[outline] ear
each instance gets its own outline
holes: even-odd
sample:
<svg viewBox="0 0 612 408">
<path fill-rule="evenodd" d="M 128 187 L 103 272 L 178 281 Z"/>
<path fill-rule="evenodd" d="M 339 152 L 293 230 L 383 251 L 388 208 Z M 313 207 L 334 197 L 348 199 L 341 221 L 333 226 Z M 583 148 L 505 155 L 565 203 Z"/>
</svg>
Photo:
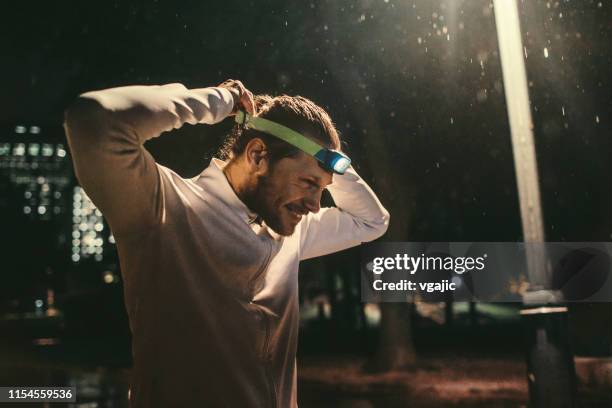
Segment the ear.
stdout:
<svg viewBox="0 0 612 408">
<path fill-rule="evenodd" d="M 247 144 L 245 148 L 245 158 L 251 174 L 256 175 L 262 175 L 267 174 L 269 163 L 269 154 L 266 146 L 262 139 L 258 138 L 252 138 Z"/>
</svg>

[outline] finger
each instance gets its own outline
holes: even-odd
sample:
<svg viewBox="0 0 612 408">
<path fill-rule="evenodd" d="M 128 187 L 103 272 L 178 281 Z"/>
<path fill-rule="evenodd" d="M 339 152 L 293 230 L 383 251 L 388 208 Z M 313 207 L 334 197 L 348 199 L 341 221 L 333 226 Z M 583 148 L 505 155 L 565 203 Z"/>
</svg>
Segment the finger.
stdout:
<svg viewBox="0 0 612 408">
<path fill-rule="evenodd" d="M 224 87 L 228 88 L 233 86 L 233 85 L 236 81 L 232 79 L 228 79 L 217 85 L 220 87 Z"/>
<path fill-rule="evenodd" d="M 249 91 L 246 91 L 243 95 L 242 100 L 241 98 L 241 103 L 245 109 L 249 114 L 254 115 L 255 113 L 255 106 L 253 94 Z"/>
<path fill-rule="evenodd" d="M 240 102 L 243 107 L 249 114 L 253 115 L 254 113 L 254 100 L 253 95 L 250 91 L 243 87 L 241 90 L 241 95 Z"/>
<path fill-rule="evenodd" d="M 245 93 L 246 91 L 246 89 L 242 82 L 238 80 L 235 80 L 232 85 L 238 89 L 241 95 Z"/>
</svg>

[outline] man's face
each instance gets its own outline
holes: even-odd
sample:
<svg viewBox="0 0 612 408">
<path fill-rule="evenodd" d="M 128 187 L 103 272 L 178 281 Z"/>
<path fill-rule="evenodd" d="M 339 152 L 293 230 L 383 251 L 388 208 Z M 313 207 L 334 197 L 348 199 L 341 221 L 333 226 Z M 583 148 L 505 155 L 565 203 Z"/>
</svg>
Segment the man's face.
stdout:
<svg viewBox="0 0 612 408">
<path fill-rule="evenodd" d="M 266 175 L 260 178 L 251 198 L 251 208 L 260 215 L 269 227 L 279 234 L 287 236 L 292 234 L 303 216 L 311 212 L 315 213 L 319 211 L 322 191 L 332 182 L 332 173 L 326 171 L 320 167 L 314 158 L 300 151 L 297 156 L 284 158 L 277 160 Z"/>
</svg>

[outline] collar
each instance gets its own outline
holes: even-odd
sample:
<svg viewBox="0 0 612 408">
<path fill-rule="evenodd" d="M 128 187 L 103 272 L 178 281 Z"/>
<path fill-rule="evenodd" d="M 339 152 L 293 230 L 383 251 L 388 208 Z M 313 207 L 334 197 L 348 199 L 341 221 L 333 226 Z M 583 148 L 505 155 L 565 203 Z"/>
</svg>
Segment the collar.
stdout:
<svg viewBox="0 0 612 408">
<path fill-rule="evenodd" d="M 228 163 L 217 158 L 213 158 L 208 166 L 196 179 L 197 184 L 207 189 L 211 189 L 217 197 L 227 205 L 230 209 L 236 213 L 248 224 L 261 223 L 260 217 L 249 209 L 240 199 L 236 194 L 224 173 L 223 169 Z"/>
</svg>

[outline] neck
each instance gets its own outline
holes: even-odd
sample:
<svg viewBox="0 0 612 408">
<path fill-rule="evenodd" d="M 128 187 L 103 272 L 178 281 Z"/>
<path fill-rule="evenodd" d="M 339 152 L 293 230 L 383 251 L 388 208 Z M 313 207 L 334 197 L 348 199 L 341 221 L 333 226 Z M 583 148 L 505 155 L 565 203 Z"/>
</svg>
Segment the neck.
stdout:
<svg viewBox="0 0 612 408">
<path fill-rule="evenodd" d="M 242 202 L 245 202 L 246 195 L 248 183 L 248 181 L 245 176 L 246 174 L 243 169 L 240 168 L 240 165 L 231 159 L 223 169 L 223 172 L 227 179 L 230 185 L 235 193 Z"/>
</svg>

